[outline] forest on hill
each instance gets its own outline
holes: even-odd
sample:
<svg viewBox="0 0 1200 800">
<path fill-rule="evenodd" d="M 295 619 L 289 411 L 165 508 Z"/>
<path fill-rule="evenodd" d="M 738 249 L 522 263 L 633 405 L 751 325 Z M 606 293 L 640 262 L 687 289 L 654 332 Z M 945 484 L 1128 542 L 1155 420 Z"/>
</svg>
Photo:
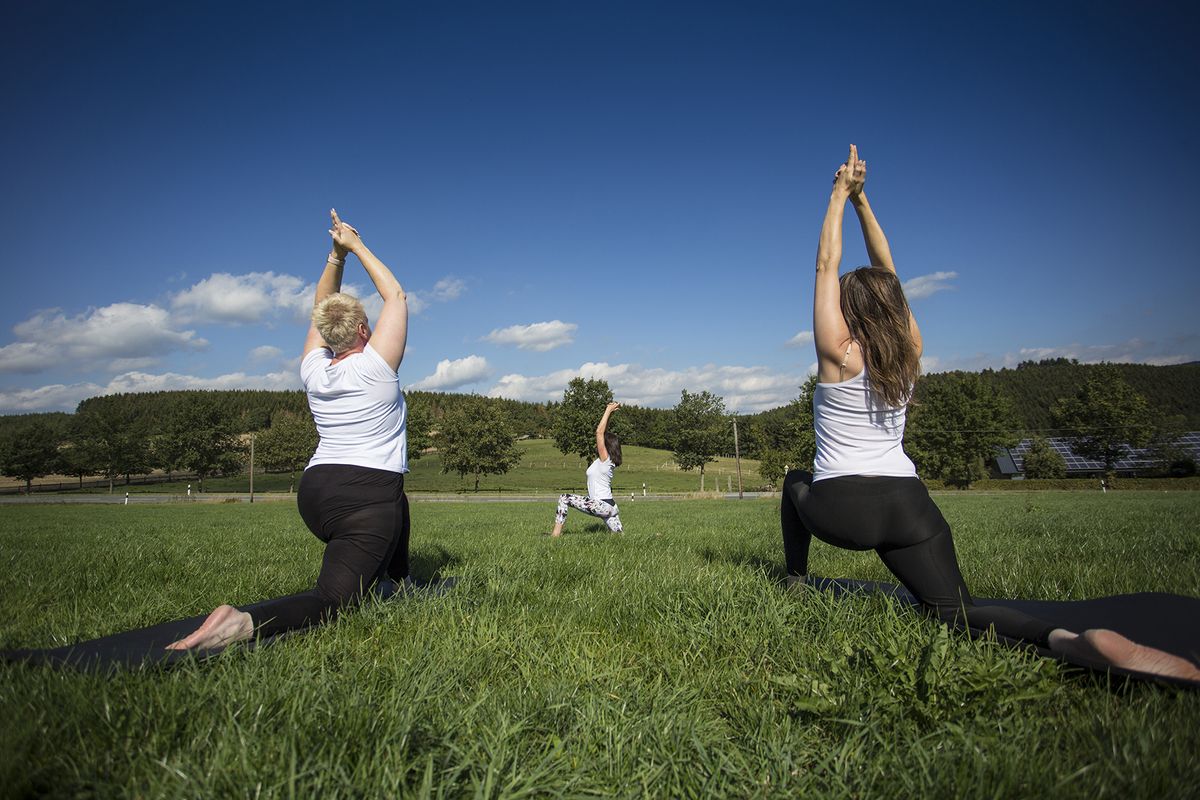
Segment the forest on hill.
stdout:
<svg viewBox="0 0 1200 800">
<path fill-rule="evenodd" d="M 90 420 L 124 420 L 126 426 L 136 426 L 148 436 L 167 430 L 178 417 L 194 413 L 197 407 L 220 416 L 222 425 L 238 435 L 267 430 L 278 413 L 307 416 L 307 403 L 302 391 L 234 390 L 203 391 L 193 390 L 111 395 L 83 400 L 74 415 L 61 412 L 0 416 L 0 435 L 34 426 L 64 440 Z M 977 373 L 951 372 L 928 374 L 919 380 L 915 398 L 918 410 L 922 402 L 943 388 L 957 386 L 965 376 L 975 376 L 1007 401 L 1010 432 L 1017 437 L 1054 433 L 1053 407 L 1060 399 L 1072 396 L 1101 365 L 1082 364 L 1069 359 L 1052 359 Z M 1111 364 L 1134 391 L 1143 396 L 1153 413 L 1181 430 L 1200 430 L 1200 363 L 1164 366 L 1137 364 Z M 407 397 L 414 418 L 421 416 L 434 431 L 447 414 L 474 402 L 498 411 L 517 437 L 552 438 L 559 402 L 536 403 L 442 392 L 409 391 Z M 754 414 L 733 416 L 738 421 L 740 454 L 758 459 L 766 450 L 791 448 L 806 414 L 800 403 L 795 401 L 785 406 Z M 620 416 L 622 440 L 631 445 L 669 450 L 675 448 L 675 410 L 623 406 Z M 732 429 L 721 448 L 732 456 Z"/>
<path fill-rule="evenodd" d="M 1053 429 L 1052 409 L 1056 400 L 1073 394 L 1097 365 L 1081 364 L 1069 358 L 1024 362 L 1014 368 L 986 369 L 978 374 L 1010 401 L 1021 432 Z M 302 391 L 240 390 L 183 390 L 111 395 L 87 399 L 80 404 L 80 409 L 112 403 L 125 407 L 133 417 L 165 419 L 187 398 L 201 393 L 215 401 L 234 421 L 239 433 L 265 429 L 276 411 L 307 412 L 307 405 Z M 1124 379 L 1162 417 L 1182 417 L 1187 429 L 1200 430 L 1200 361 L 1180 365 L 1114 364 Z M 503 408 L 519 435 L 537 438 L 548 437 L 557 403 L 536 403 L 500 398 L 483 398 L 486 402 Z M 633 444 L 654 447 L 669 437 L 671 410 L 626 406 L 629 419 L 627 436 Z M 436 420 L 471 396 L 441 392 L 410 391 L 406 395 L 410 404 L 426 407 Z M 0 416 L 0 429 L 36 419 L 56 429 L 66 425 L 72 415 L 62 412 Z M 774 430 L 790 413 L 791 405 L 737 417 L 744 422 Z M 926 374 L 918 381 L 916 397 L 918 404 L 930 386 L 968 373 L 958 371 Z"/>
<path fill-rule="evenodd" d="M 1074 394 L 1098 365 L 1081 364 L 1072 359 L 1060 359 L 1024 362 L 1015 367 L 996 370 L 987 369 L 978 374 L 1010 401 L 1017 421 L 1025 432 L 1052 432 L 1054 425 L 1052 409 L 1056 401 Z M 1136 392 L 1144 397 L 1149 405 L 1161 418 L 1183 418 L 1179 421 L 1186 430 L 1200 430 L 1200 361 L 1180 365 L 1160 366 L 1144 364 L 1113 364 L 1123 379 Z M 948 372 L 924 376 L 918 384 L 917 401 L 929 385 L 964 373 Z"/>
</svg>

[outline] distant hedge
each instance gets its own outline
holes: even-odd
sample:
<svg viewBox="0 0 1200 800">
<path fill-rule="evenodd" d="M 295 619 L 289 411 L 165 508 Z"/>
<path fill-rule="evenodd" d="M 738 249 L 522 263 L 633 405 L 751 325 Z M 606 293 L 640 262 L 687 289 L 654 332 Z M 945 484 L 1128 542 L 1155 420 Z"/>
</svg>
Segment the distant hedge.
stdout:
<svg viewBox="0 0 1200 800">
<path fill-rule="evenodd" d="M 967 491 L 1027 491 L 1050 490 L 1073 491 L 1101 491 L 1100 478 L 1062 478 L 1060 479 L 1034 479 L 1016 480 L 992 479 L 973 482 Z M 1191 477 L 1175 478 L 1118 477 L 1111 482 L 1108 489 L 1118 491 L 1173 491 L 1200 490 L 1200 475 Z M 937 480 L 922 480 L 930 490 L 960 491 L 960 487 L 952 486 Z"/>
</svg>

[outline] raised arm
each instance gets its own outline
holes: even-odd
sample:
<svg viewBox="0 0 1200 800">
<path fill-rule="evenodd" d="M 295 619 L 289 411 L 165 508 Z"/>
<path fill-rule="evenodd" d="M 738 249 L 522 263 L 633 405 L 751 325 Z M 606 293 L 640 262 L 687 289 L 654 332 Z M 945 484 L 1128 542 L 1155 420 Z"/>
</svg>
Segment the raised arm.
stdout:
<svg viewBox="0 0 1200 800">
<path fill-rule="evenodd" d="M 335 211 L 330 211 L 335 224 L 330 233 L 335 243 L 358 257 L 384 302 L 383 308 L 369 339 L 369 344 L 389 365 L 393 370 L 398 369 L 404 354 L 407 336 L 408 312 L 405 292 L 389 268 L 380 261 L 363 242 L 356 229 L 340 221 Z"/>
<path fill-rule="evenodd" d="M 818 245 L 814 294 L 813 329 L 818 361 L 819 380 L 826 382 L 839 380 L 839 370 L 851 335 L 841 310 L 838 271 L 842 255 L 842 232 L 845 204 L 856 188 L 856 175 L 860 170 L 856 147 L 852 144 L 847 162 L 837 170 Z"/>
<path fill-rule="evenodd" d="M 859 191 L 852 193 L 850 199 L 858 217 L 871 266 L 886 268 L 896 275 L 895 266 L 887 239 L 860 185 Z M 923 342 L 919 327 L 910 309 L 909 316 L 909 324 L 910 334 L 916 347 L 918 356 L 923 352 Z M 865 161 L 863 161 L 863 179 L 865 183 Z"/>
<path fill-rule="evenodd" d="M 333 243 L 322 274 L 318 282 L 314 299 L 314 307 L 331 294 L 339 292 L 342 283 L 345 260 L 347 252 L 335 239 Z M 311 322 L 306 336 L 303 353 L 306 354 L 315 349 L 325 346 L 325 341 Z"/>
<path fill-rule="evenodd" d="M 607 405 L 595 432 L 597 450 L 600 460 L 607 461 L 609 456 L 604 439 L 610 415 L 620 407 L 620 403 L 612 402 Z"/>
<path fill-rule="evenodd" d="M 851 195 L 850 201 L 856 212 L 861 227 L 870 265 L 884 267 L 895 273 L 895 267 L 887 239 L 869 204 L 864 191 L 861 190 Z M 865 161 L 863 161 L 863 171 L 865 180 Z"/>
</svg>

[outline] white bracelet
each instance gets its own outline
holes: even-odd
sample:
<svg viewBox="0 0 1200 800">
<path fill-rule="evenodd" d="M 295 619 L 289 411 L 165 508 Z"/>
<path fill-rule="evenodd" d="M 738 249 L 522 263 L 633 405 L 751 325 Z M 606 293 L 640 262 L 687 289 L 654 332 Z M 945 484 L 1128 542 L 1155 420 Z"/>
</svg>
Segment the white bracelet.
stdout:
<svg viewBox="0 0 1200 800">
<path fill-rule="evenodd" d="M 327 263 L 340 267 L 344 266 L 345 262 L 345 258 L 337 258 L 332 255 L 327 257 Z"/>
</svg>

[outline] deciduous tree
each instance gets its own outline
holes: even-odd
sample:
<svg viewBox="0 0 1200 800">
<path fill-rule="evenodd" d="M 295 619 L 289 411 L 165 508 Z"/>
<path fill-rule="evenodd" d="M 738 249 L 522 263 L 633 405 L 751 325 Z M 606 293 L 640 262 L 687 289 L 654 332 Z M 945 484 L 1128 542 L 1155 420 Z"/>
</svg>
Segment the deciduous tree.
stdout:
<svg viewBox="0 0 1200 800">
<path fill-rule="evenodd" d="M 577 377 L 570 381 L 564 393 L 562 402 L 557 406 L 552 431 L 555 444 L 563 454 L 573 454 L 584 460 L 589 460 L 596 455 L 595 432 L 598 423 L 608 403 L 613 402 L 614 396 L 607 382 L 602 379 L 586 379 Z M 618 413 L 610 419 L 609 430 L 621 437 L 624 425 Z"/>
<path fill-rule="evenodd" d="M 1074 395 L 1061 398 L 1053 409 L 1056 424 L 1071 442 L 1072 450 L 1080 456 L 1103 462 L 1105 473 L 1111 473 L 1116 463 L 1127 454 L 1129 447 L 1141 448 L 1150 443 L 1155 431 L 1155 419 L 1145 398 L 1131 388 L 1112 364 L 1102 364 L 1092 369 L 1084 383 Z"/>
<path fill-rule="evenodd" d="M 200 491 L 204 492 L 204 478 L 226 472 L 236 469 L 242 462 L 244 450 L 234 430 L 235 421 L 228 409 L 223 408 L 215 399 L 205 394 L 198 393 L 184 399 L 170 420 L 166 434 L 172 437 L 183 454 L 181 461 L 183 467 L 196 473 Z"/>
<path fill-rule="evenodd" d="M 137 405 L 125 401 L 125 397 L 117 395 L 92 398 L 82 401 L 78 407 L 72 426 L 72 446 L 80 448 L 79 456 L 83 464 L 89 464 L 89 473 L 103 475 L 108 481 L 110 494 L 116 477 L 124 475 L 128 484 L 131 475 L 148 472 L 151 465 L 147 419 L 139 413 Z"/>
<path fill-rule="evenodd" d="M 1017 441 L 1010 403 L 977 373 L 949 373 L 925 386 L 918 402 L 910 406 L 905 443 L 921 474 L 965 488 L 986 475 L 985 464 L 1000 446 L 1013 446 Z"/>
<path fill-rule="evenodd" d="M 33 420 L 24 424 L 6 428 L 0 436 L 0 474 L 24 481 L 27 495 L 31 490 L 32 480 L 53 473 L 58 463 L 58 447 L 61 439 L 50 426 L 40 420 Z"/>
<path fill-rule="evenodd" d="M 499 406 L 486 402 L 481 398 L 475 398 L 449 411 L 442 420 L 436 442 L 442 461 L 442 473 L 455 472 L 461 477 L 472 474 L 475 479 L 475 491 L 478 491 L 480 476 L 488 474 L 504 474 L 521 460 L 522 452 L 516 445 L 511 422 Z"/>
<path fill-rule="evenodd" d="M 424 451 L 433 446 L 432 435 L 434 424 L 434 417 L 425 399 L 410 398 L 407 403 L 407 417 L 406 424 L 407 450 L 409 462 L 420 459 Z"/>
<path fill-rule="evenodd" d="M 1039 436 L 1032 439 L 1028 450 L 1023 457 L 1024 474 L 1028 478 L 1064 478 L 1066 474 L 1066 464 L 1062 455 L 1052 447 L 1047 439 Z"/>
<path fill-rule="evenodd" d="M 256 434 L 255 447 L 257 459 L 264 469 L 275 472 L 290 472 L 290 491 L 295 492 L 297 470 L 302 470 L 314 453 L 318 442 L 318 434 L 311 415 L 277 411 L 271 417 L 270 427 Z"/>
<path fill-rule="evenodd" d="M 681 400 L 674 409 L 675 423 L 674 457 L 681 469 L 688 471 L 699 467 L 701 491 L 704 486 L 704 468 L 706 464 L 715 461 L 717 456 L 727 447 L 732 435 L 725 411 L 723 398 L 706 391 L 692 393 L 684 389 L 681 394 Z"/>
</svg>

